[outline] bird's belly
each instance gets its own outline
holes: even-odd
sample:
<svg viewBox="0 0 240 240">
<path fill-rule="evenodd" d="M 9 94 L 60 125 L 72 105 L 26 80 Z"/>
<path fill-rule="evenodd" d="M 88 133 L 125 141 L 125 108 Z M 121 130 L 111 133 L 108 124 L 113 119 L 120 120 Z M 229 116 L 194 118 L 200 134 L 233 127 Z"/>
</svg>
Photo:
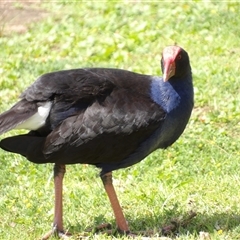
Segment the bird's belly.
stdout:
<svg viewBox="0 0 240 240">
<path fill-rule="evenodd" d="M 175 116 L 174 115 L 168 115 L 168 116 L 165 120 L 164 124 L 160 127 L 145 141 L 131 154 L 126 157 L 125 159 L 118 163 L 110 164 L 101 164 L 102 169 L 103 169 L 102 173 L 109 172 L 117 169 L 122 168 L 128 167 L 135 164 L 139 162 L 149 155 L 151 153 L 157 149 L 161 148 L 164 149 L 168 147 L 174 143 L 180 136 L 184 130 L 189 118 L 190 117 L 184 118 L 179 118 Z"/>
</svg>

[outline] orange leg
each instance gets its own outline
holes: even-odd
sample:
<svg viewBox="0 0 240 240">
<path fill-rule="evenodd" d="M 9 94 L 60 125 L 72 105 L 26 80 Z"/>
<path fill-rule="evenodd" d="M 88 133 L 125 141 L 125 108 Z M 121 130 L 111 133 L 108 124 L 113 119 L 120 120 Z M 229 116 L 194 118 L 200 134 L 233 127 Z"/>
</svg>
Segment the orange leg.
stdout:
<svg viewBox="0 0 240 240">
<path fill-rule="evenodd" d="M 46 234 L 42 239 L 43 240 L 47 239 L 53 234 L 64 239 L 64 238 L 68 238 L 66 237 L 71 235 L 70 234 L 65 232 L 63 228 L 63 211 L 62 198 L 63 180 L 66 169 L 65 170 L 65 165 L 61 165 L 55 164 L 54 167 L 54 176 L 55 196 L 55 201 L 54 218 L 53 229 Z"/>
<path fill-rule="evenodd" d="M 53 226 L 56 232 L 63 232 L 63 213 L 62 198 L 63 180 L 66 169 L 65 170 L 65 165 L 59 165 L 55 164 L 54 167 L 54 176 L 55 194 L 55 202 L 54 217 L 54 221 Z"/>
<path fill-rule="evenodd" d="M 101 178 L 103 182 L 104 187 L 110 201 L 115 217 L 117 226 L 120 232 L 127 234 L 129 234 L 130 233 L 128 225 L 123 213 L 123 212 L 118 200 L 114 187 L 112 183 L 112 172 L 109 172 L 109 173 L 103 175 Z"/>
</svg>

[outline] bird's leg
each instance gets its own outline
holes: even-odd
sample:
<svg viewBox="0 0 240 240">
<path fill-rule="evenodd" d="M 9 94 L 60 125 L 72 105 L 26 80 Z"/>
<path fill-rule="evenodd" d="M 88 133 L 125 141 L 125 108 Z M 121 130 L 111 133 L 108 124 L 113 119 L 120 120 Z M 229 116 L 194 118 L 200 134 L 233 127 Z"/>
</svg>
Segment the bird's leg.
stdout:
<svg viewBox="0 0 240 240">
<path fill-rule="evenodd" d="M 130 233 L 128 225 L 123 213 L 123 212 L 118 200 L 114 187 L 112 183 L 112 171 L 101 176 L 102 181 L 106 192 L 110 201 L 115 217 L 117 226 L 119 231 L 125 234 L 129 234 Z"/>
<path fill-rule="evenodd" d="M 55 201 L 54 218 L 53 229 L 45 235 L 42 239 L 47 239 L 53 234 L 57 236 L 57 237 L 66 238 L 71 235 L 71 234 L 64 231 L 63 226 L 63 214 L 62 197 L 63 181 L 64 175 L 66 170 L 65 165 L 55 164 L 54 167 L 53 172 L 54 170 L 54 176 L 55 196 Z"/>
<path fill-rule="evenodd" d="M 54 217 L 54 221 L 53 225 L 54 231 L 55 232 L 58 234 L 58 232 L 63 232 L 63 214 L 62 199 L 62 195 L 63 181 L 64 175 L 66 171 L 65 165 L 61 165 L 55 164 L 54 167 L 54 177 L 55 195 L 55 202 Z"/>
</svg>

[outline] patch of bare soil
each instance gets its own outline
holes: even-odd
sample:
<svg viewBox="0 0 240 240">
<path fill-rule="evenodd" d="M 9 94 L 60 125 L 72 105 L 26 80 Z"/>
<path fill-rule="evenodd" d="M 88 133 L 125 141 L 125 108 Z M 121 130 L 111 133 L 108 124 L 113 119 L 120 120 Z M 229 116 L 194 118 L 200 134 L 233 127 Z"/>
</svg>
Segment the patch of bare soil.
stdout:
<svg viewBox="0 0 240 240">
<path fill-rule="evenodd" d="M 40 7 L 41 0 L 29 1 L 20 0 L 16 1 L 6 0 L 0 0 L 0 36 L 5 35 L 9 35 L 12 33 L 23 33 L 27 32 L 28 28 L 31 24 L 44 18 L 48 16 L 48 12 L 44 10 Z"/>
</svg>

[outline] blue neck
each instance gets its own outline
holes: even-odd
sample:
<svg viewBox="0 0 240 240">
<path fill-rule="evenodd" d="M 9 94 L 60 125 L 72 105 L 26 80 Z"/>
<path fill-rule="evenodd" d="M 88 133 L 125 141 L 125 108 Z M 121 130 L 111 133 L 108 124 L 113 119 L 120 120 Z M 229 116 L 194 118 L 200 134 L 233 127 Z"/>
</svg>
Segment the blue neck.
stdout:
<svg viewBox="0 0 240 240">
<path fill-rule="evenodd" d="M 165 82 L 162 81 L 164 80 L 160 77 L 154 77 L 156 76 L 152 77 L 151 88 L 151 92 L 150 94 L 153 101 L 159 105 L 168 113 L 178 106 L 178 105 L 180 102 L 181 97 L 179 94 L 173 87 L 169 81 Z"/>
</svg>

